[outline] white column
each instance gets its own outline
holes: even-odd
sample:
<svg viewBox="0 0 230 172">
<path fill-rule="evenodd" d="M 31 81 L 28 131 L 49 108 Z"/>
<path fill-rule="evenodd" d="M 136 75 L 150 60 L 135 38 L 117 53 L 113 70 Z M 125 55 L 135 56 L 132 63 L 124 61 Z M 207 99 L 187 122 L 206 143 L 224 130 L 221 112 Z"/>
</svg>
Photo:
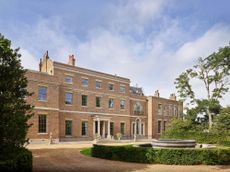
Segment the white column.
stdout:
<svg viewBox="0 0 230 172">
<path fill-rule="evenodd" d="M 94 137 L 96 133 L 95 132 L 95 121 L 93 119 L 93 137 Z"/>
<path fill-rule="evenodd" d="M 142 123 L 140 118 L 139 123 L 139 135 L 142 135 L 141 130 L 141 123 Z"/>
<path fill-rule="evenodd" d="M 105 121 L 103 121 L 102 134 L 103 138 L 105 138 Z"/>
<path fill-rule="evenodd" d="M 136 129 L 137 131 L 136 125 L 136 121 L 135 119 L 134 128 L 134 142 L 136 142 L 136 132 L 137 134 Z"/>
<path fill-rule="evenodd" d="M 137 134 L 136 130 L 137 130 L 136 126 L 136 122 L 135 120 L 134 127 L 134 135 L 136 135 Z"/>
<path fill-rule="evenodd" d="M 96 134 L 100 135 L 100 119 L 98 117 L 98 133 Z"/>
<path fill-rule="evenodd" d="M 108 124 L 107 128 L 108 126 L 107 131 L 108 132 L 107 137 L 109 139 L 111 139 L 110 130 L 110 120 L 108 120 Z"/>
</svg>

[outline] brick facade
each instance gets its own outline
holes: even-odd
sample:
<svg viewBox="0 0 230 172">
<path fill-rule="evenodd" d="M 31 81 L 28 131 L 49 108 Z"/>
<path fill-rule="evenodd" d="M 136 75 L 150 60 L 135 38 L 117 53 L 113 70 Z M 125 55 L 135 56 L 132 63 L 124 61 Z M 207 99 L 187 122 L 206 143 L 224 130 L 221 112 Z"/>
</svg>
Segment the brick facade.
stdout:
<svg viewBox="0 0 230 172">
<path fill-rule="evenodd" d="M 44 56 L 39 65 L 39 71 L 28 70 L 26 74 L 28 81 L 28 91 L 35 93 L 26 100 L 34 106 L 34 115 L 28 122 L 33 124 L 28 133 L 28 137 L 32 140 L 47 140 L 52 132 L 52 138 L 57 141 L 66 140 L 93 140 L 97 134 L 102 137 L 112 139 L 117 133 L 124 132 L 122 137 L 131 139 L 135 136 L 154 138 L 158 138 L 160 133 L 157 132 L 158 120 L 164 121 L 168 124 L 173 116 L 180 116 L 182 109 L 182 105 L 175 100 L 165 99 L 159 97 L 153 96 L 148 97 L 144 96 L 140 88 L 130 87 L 130 79 L 122 77 L 103 73 L 82 68 L 75 66 L 75 60 L 73 55 L 70 55 L 68 65 L 53 61 L 49 57 L 47 52 Z M 158 114 L 158 104 L 170 108 L 175 106 L 176 114 L 172 115 L 166 112 L 161 115 Z M 70 97 L 69 99 L 73 101 L 67 105 L 65 101 L 65 96 Z M 100 107 L 95 107 L 99 103 L 98 99 L 100 99 Z M 111 91 L 112 86 L 108 84 L 114 85 Z"/>
</svg>

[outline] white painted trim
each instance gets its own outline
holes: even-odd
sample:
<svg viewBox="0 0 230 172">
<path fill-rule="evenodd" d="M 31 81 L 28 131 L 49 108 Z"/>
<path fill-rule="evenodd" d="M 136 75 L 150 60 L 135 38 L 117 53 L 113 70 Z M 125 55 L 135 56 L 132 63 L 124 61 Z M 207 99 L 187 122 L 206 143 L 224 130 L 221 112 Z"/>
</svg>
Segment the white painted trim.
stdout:
<svg viewBox="0 0 230 172">
<path fill-rule="evenodd" d="M 98 115 L 113 116 L 118 116 L 129 117 L 136 118 L 138 117 L 143 118 L 147 118 L 144 116 L 134 116 L 122 114 L 105 113 L 99 112 L 91 112 L 79 111 L 63 110 L 57 108 L 41 107 L 37 107 L 39 106 L 35 107 L 34 108 L 34 109 L 39 110 L 50 110 L 62 112 L 71 113 L 79 113 L 84 114 L 95 115 L 93 114 Z"/>
<path fill-rule="evenodd" d="M 115 79 L 111 79 L 113 78 L 98 75 L 91 74 L 83 72 L 77 71 L 70 69 L 65 68 L 57 66 L 54 66 L 54 68 L 60 69 L 66 71 L 77 73 L 86 75 L 91 76 L 92 76 L 105 79 L 112 80 L 118 82 L 125 83 L 129 84 L 131 82 L 126 82 L 121 80 Z"/>
</svg>

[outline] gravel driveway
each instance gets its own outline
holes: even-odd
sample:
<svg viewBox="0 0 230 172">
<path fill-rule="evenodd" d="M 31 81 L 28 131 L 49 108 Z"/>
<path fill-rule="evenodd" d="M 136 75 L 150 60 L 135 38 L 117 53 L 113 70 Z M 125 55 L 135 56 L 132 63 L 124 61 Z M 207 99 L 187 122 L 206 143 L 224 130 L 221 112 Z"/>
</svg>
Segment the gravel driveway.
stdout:
<svg viewBox="0 0 230 172">
<path fill-rule="evenodd" d="M 167 171 L 174 172 L 190 172 L 188 171 L 195 172 L 230 172 L 230 166 L 211 166 L 201 165 L 193 166 L 159 165 L 143 164 L 135 163 L 131 163 L 107 160 L 90 157 L 85 156 L 79 153 L 82 148 L 72 148 L 66 149 L 60 148 L 58 149 L 32 149 L 33 155 L 33 171 L 38 172 L 52 171 L 55 172 L 74 172 L 72 171 L 81 172 L 121 172 L 128 171 L 143 172 L 141 171 L 150 172 L 163 172 Z"/>
</svg>

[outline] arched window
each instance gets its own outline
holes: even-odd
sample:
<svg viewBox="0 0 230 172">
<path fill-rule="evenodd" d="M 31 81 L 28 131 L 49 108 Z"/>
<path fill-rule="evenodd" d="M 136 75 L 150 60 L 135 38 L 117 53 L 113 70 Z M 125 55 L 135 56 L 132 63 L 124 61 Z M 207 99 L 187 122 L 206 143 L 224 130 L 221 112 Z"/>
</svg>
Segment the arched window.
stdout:
<svg viewBox="0 0 230 172">
<path fill-rule="evenodd" d="M 134 114 L 137 115 L 142 115 L 143 113 L 143 108 L 141 104 L 139 103 L 141 102 L 136 102 L 134 105 Z"/>
</svg>

